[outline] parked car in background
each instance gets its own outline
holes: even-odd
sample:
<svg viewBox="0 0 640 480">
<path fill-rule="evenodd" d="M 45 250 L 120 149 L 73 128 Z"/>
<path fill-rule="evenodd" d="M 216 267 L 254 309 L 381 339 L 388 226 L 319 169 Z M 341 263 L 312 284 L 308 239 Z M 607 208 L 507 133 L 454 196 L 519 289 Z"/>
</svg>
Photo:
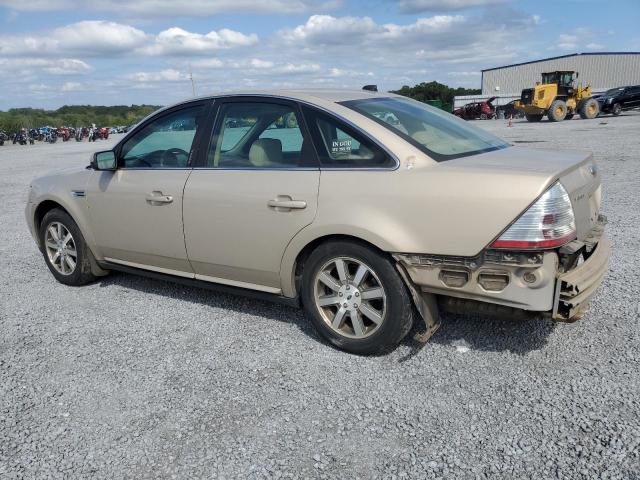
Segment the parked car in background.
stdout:
<svg viewBox="0 0 640 480">
<path fill-rule="evenodd" d="M 640 85 L 635 86 L 617 87 L 607 91 L 596 98 L 599 104 L 601 113 L 608 113 L 616 116 L 619 115 L 624 111 L 640 107 Z"/>
<path fill-rule="evenodd" d="M 524 114 L 522 110 L 516 108 L 515 104 L 519 100 L 513 100 L 508 103 L 504 105 L 496 106 L 496 116 L 508 119 L 509 118 L 524 118 Z"/>
<path fill-rule="evenodd" d="M 495 117 L 496 113 L 495 107 L 492 103 L 496 97 L 491 97 L 485 101 L 469 103 L 461 107 L 454 109 L 453 114 L 466 120 L 484 119 L 491 119 Z"/>
<path fill-rule="evenodd" d="M 89 166 L 38 177 L 30 184 L 25 220 L 53 276 L 64 285 L 83 285 L 112 269 L 163 278 L 195 286 L 239 292 L 301 306 L 322 336 L 337 347 L 358 354 L 378 353 L 396 346 L 411 329 L 415 311 L 426 321 L 425 339 L 439 327 L 438 309 L 460 312 L 479 311 L 512 317 L 534 314 L 568 322 L 580 319 L 607 270 L 609 247 L 600 210 L 600 174 L 591 154 L 519 148 L 443 111 L 414 100 L 387 93 L 345 90 L 291 90 L 206 97 L 164 108 L 137 125 L 112 149 L 95 153 Z M 275 125 L 293 117 L 288 129 Z"/>
<path fill-rule="evenodd" d="M 8 140 L 9 138 L 5 131 L 0 129 L 0 146 L 4 145 L 4 142 Z"/>
</svg>

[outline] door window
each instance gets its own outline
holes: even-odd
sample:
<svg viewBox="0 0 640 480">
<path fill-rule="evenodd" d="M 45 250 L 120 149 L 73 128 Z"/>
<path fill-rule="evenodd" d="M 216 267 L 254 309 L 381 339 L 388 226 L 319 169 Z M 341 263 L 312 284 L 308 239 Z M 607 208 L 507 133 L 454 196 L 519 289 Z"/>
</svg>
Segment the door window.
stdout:
<svg viewBox="0 0 640 480">
<path fill-rule="evenodd" d="M 148 124 L 126 141 L 121 150 L 120 156 L 122 168 L 187 168 L 193 142 L 199 126 L 202 122 L 203 105 L 190 107 L 164 115 Z"/>
<path fill-rule="evenodd" d="M 387 156 L 380 148 L 350 127 L 344 124 L 337 119 L 312 109 L 305 108 L 305 114 L 322 166 L 332 168 L 383 168 L 395 166 L 394 161 Z"/>
<path fill-rule="evenodd" d="M 217 133 L 212 140 L 208 154 L 207 166 L 215 168 L 283 168 L 298 167 L 311 160 L 313 156 L 305 143 L 296 112 L 293 107 L 279 104 L 252 102 L 234 102 L 221 105 L 217 129 Z"/>
</svg>

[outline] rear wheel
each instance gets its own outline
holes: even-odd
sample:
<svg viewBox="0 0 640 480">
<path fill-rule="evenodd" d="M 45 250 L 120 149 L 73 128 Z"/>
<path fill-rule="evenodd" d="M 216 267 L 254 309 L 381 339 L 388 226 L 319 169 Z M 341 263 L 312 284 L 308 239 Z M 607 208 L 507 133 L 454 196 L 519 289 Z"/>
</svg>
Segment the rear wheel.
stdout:
<svg viewBox="0 0 640 480">
<path fill-rule="evenodd" d="M 543 116 L 542 114 L 525 114 L 527 121 L 532 122 L 539 122 L 542 120 Z"/>
<path fill-rule="evenodd" d="M 589 98 L 582 101 L 579 108 L 579 114 L 582 119 L 592 119 L 597 117 L 599 113 L 599 106 L 598 101 L 592 98 Z"/>
<path fill-rule="evenodd" d="M 43 256 L 50 271 L 58 281 L 66 285 L 77 286 L 83 285 L 92 281 L 96 278 L 91 271 L 91 253 L 76 223 L 66 212 L 60 209 L 53 209 L 46 214 L 42 220 L 39 233 Z"/>
<path fill-rule="evenodd" d="M 613 105 L 612 112 L 614 116 L 619 116 L 622 112 L 622 107 L 620 103 L 616 103 Z"/>
<path fill-rule="evenodd" d="M 568 111 L 567 106 L 565 101 L 559 99 L 554 101 L 553 101 L 549 109 L 547 114 L 550 121 L 558 122 L 564 120 L 567 115 Z"/>
<path fill-rule="evenodd" d="M 339 349 L 358 354 L 374 354 L 383 352 L 396 346 L 412 328 L 414 311 L 411 298 L 403 282 L 391 261 L 371 248 L 354 242 L 336 241 L 321 245 L 311 254 L 304 267 L 302 286 L 302 297 L 305 311 L 320 334 Z"/>
</svg>

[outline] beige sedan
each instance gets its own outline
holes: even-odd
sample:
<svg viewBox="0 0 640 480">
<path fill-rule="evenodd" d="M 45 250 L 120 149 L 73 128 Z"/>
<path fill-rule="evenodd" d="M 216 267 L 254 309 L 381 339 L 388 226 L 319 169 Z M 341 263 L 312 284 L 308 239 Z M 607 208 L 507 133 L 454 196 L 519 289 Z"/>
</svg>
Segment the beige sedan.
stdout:
<svg viewBox="0 0 640 480">
<path fill-rule="evenodd" d="M 53 276 L 66 285 L 81 285 L 114 270 L 172 279 L 191 285 L 242 293 L 302 306 L 322 336 L 341 349 L 362 354 L 382 352 L 396 346 L 411 328 L 415 318 L 421 317 L 427 326 L 421 336 L 424 341 L 439 327 L 439 309 L 513 316 L 544 315 L 563 322 L 580 318 L 608 268 L 609 248 L 600 209 L 601 189 L 599 172 L 590 154 L 525 149 L 513 146 L 445 112 L 399 96 L 368 91 L 298 91 L 294 90 L 214 96 L 192 100 L 157 111 L 141 122 L 111 150 L 96 153 L 88 167 L 41 177 L 32 182 L 26 212 L 27 222 Z"/>
</svg>

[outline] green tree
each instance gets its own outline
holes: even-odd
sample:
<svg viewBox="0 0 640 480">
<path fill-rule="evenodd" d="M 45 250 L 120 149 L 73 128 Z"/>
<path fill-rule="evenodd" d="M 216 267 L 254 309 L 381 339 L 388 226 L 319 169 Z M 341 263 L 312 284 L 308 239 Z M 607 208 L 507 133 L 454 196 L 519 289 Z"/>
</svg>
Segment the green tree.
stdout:
<svg viewBox="0 0 640 480">
<path fill-rule="evenodd" d="M 390 92 L 401 95 L 423 102 L 427 103 L 431 101 L 438 101 L 442 104 L 453 105 L 454 96 L 469 95 L 476 95 L 481 93 L 481 89 L 468 89 L 460 87 L 454 89 L 448 86 L 435 81 L 423 82 L 412 87 L 404 86 L 398 90 Z"/>
</svg>

